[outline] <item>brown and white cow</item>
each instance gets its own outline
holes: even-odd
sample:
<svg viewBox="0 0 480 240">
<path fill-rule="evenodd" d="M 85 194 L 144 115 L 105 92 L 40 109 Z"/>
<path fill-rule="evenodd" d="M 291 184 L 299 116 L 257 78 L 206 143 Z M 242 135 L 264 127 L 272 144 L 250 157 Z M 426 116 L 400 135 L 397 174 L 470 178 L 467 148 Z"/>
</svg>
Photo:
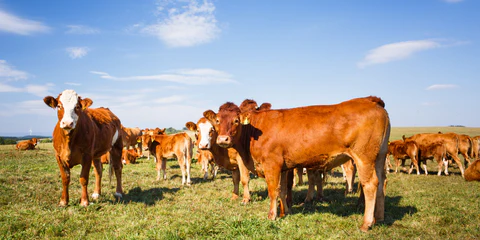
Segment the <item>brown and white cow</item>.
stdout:
<svg viewBox="0 0 480 240">
<path fill-rule="evenodd" d="M 246 163 L 253 161 L 258 175 L 265 178 L 267 184 L 270 201 L 269 219 L 275 219 L 277 215 L 277 200 L 279 186 L 282 190 L 280 194 L 280 217 L 288 212 L 287 197 L 289 191 L 283 191 L 289 170 L 301 166 L 312 169 L 329 170 L 344 163 L 352 158 L 357 166 L 360 181 L 364 194 L 366 204 L 363 224 L 360 229 L 365 232 L 377 221 L 384 221 L 384 189 L 386 181 L 386 175 L 384 167 L 390 130 L 389 116 L 384 108 L 384 102 L 379 98 L 370 96 L 363 98 L 354 99 L 333 105 L 322 105 L 302 107 L 289 109 L 252 111 L 243 112 L 234 104 L 230 102 L 222 105 L 217 114 L 211 110 L 204 111 L 204 115 L 212 124 L 218 133 L 217 144 L 226 148 L 232 147 L 236 149 Z"/>
<path fill-rule="evenodd" d="M 36 138 L 31 138 L 33 139 L 21 141 L 16 144 L 16 149 L 19 150 L 34 150 L 36 145 L 37 145 L 38 141 L 38 139 Z"/>
<path fill-rule="evenodd" d="M 245 166 L 238 153 L 235 149 L 231 148 L 227 149 L 221 147 L 216 144 L 217 133 L 211 123 L 205 118 L 200 118 L 196 124 L 192 122 L 187 122 L 186 125 L 187 129 L 197 132 L 196 136 L 197 140 L 196 143 L 198 148 L 202 151 L 211 153 L 216 164 L 217 165 L 228 170 L 232 171 L 232 177 L 234 188 L 232 195 L 233 201 L 239 197 L 239 184 L 241 181 L 243 188 L 243 196 L 242 203 L 245 204 L 251 200 L 249 188 L 249 183 L 250 177 L 249 168 L 254 172 L 254 167 L 252 163 L 249 167 Z"/>
<path fill-rule="evenodd" d="M 191 184 L 190 174 L 193 146 L 191 138 L 184 132 L 170 135 L 155 135 L 145 134 L 141 136 L 143 150 L 150 152 L 156 159 L 157 180 L 160 180 L 161 170 L 163 170 L 163 179 L 166 179 L 166 163 L 168 159 L 176 158 L 182 172 L 182 185 Z"/>
<path fill-rule="evenodd" d="M 466 181 L 480 181 L 480 159 L 478 159 L 476 160 L 470 164 L 470 166 L 465 170 L 465 174 L 464 177 Z"/>
<path fill-rule="evenodd" d="M 121 136 L 121 121 L 107 108 L 89 108 L 93 103 L 91 99 L 87 98 L 83 99 L 73 90 L 65 90 L 55 98 L 51 96 L 44 97 L 44 101 L 48 106 L 57 110 L 58 121 L 53 131 L 53 144 L 55 151 L 56 158 L 62 178 L 63 188 L 60 204 L 62 206 L 68 205 L 69 199 L 70 169 L 76 165 L 81 164 L 80 182 L 82 189 L 81 200 L 80 205 L 85 207 L 89 204 L 87 189 L 90 169 L 93 163 L 96 180 L 94 192 L 91 197 L 96 200 L 101 193 L 102 165 L 100 161 L 101 156 L 110 151 L 111 157 L 111 169 L 113 166 L 117 181 L 116 191 L 115 196 L 121 197 L 123 193 L 121 178 L 122 169 L 121 156 L 123 146 Z"/>
<path fill-rule="evenodd" d="M 459 167 L 461 172 L 462 176 L 464 176 L 464 168 L 458 156 L 459 151 L 458 149 L 459 143 L 459 139 L 458 134 L 454 133 L 444 133 L 446 134 L 438 133 L 420 133 L 404 139 L 406 140 L 410 140 L 414 141 L 419 148 L 426 148 L 434 143 L 443 142 L 447 152 L 448 156 L 452 157 Z"/>
</svg>

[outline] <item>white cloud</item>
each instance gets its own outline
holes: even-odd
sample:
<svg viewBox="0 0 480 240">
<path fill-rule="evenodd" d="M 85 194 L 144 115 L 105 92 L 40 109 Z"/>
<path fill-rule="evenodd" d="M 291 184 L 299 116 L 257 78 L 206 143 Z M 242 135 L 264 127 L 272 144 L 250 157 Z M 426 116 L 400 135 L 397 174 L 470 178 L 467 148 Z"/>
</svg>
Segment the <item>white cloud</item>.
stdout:
<svg viewBox="0 0 480 240">
<path fill-rule="evenodd" d="M 15 102 L 6 104 L 2 104 L 0 108 L 0 116 L 5 117 L 9 117 L 17 115 L 29 114 L 36 115 L 50 116 L 56 113 L 52 113 L 51 109 L 47 107 L 43 101 L 44 100 L 28 100 L 30 101 Z"/>
<path fill-rule="evenodd" d="M 156 103 L 165 104 L 169 104 L 177 102 L 181 102 L 185 100 L 186 98 L 185 96 L 175 95 L 173 96 L 167 97 L 155 99 L 154 102 Z"/>
<path fill-rule="evenodd" d="M 415 53 L 426 50 L 440 47 L 442 46 L 438 41 L 430 40 L 419 40 L 415 41 L 409 41 L 387 44 L 374 49 L 369 52 L 362 61 L 357 64 L 359 68 L 363 68 L 369 65 L 379 64 L 394 61 L 401 60 L 409 57 Z"/>
<path fill-rule="evenodd" d="M 6 12 L 0 9 L 0 31 L 9 32 L 22 35 L 29 35 L 35 33 L 40 33 L 47 32 L 51 29 L 49 27 L 40 22 L 35 21 L 21 18 Z"/>
<path fill-rule="evenodd" d="M 98 29 L 82 25 L 69 25 L 67 26 L 68 30 L 64 33 L 71 34 L 75 34 L 84 35 L 95 34 L 100 33 L 100 30 Z"/>
<path fill-rule="evenodd" d="M 136 76 L 124 77 L 115 77 L 105 72 L 93 71 L 90 72 L 101 76 L 101 78 L 117 81 L 164 81 L 180 83 L 190 85 L 200 85 L 216 83 L 237 83 L 230 74 L 220 71 L 212 69 L 181 69 L 169 71 L 165 74 L 153 75 Z"/>
<path fill-rule="evenodd" d="M 49 84 L 43 85 L 35 85 L 31 84 L 27 85 L 24 87 L 15 87 L 7 84 L 1 83 L 0 84 L 0 92 L 24 92 L 32 94 L 36 96 L 43 97 L 52 94 L 48 91 L 53 87 L 53 84 L 47 83 Z"/>
<path fill-rule="evenodd" d="M 458 88 L 458 85 L 452 84 L 435 84 L 433 85 L 432 85 L 426 88 L 426 90 L 438 90 L 447 89 Z"/>
<path fill-rule="evenodd" d="M 90 50 L 88 47 L 68 47 L 70 48 L 66 48 L 66 50 L 71 58 L 74 59 L 81 58 L 87 55 Z"/>
<path fill-rule="evenodd" d="M 189 47 L 210 42 L 216 38 L 220 34 L 221 30 L 217 25 L 217 21 L 214 15 L 215 5 L 207 0 L 205 0 L 200 4 L 195 0 L 191 0 L 188 5 L 181 8 L 172 8 L 168 9 L 168 17 L 159 21 L 157 24 L 147 26 L 142 29 L 142 32 L 156 36 L 168 46 L 173 47 Z M 165 7 L 159 7 L 158 10 L 165 11 Z"/>
<path fill-rule="evenodd" d="M 28 77 L 28 73 L 21 71 L 17 70 L 16 71 L 14 67 L 9 65 L 5 60 L 0 60 L 0 79 L 11 80 L 18 80 L 27 79 Z"/>
</svg>

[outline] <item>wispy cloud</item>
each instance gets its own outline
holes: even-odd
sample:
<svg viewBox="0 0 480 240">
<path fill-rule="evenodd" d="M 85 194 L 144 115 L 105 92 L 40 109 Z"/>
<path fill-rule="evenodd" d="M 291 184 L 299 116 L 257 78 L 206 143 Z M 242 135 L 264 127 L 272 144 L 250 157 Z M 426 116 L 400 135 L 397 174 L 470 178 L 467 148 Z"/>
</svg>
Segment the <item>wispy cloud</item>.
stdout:
<svg viewBox="0 0 480 240">
<path fill-rule="evenodd" d="M 40 22 L 21 18 L 4 11 L 0 9 L 0 31 L 8 32 L 21 35 L 30 35 L 34 33 L 42 33 L 47 32 L 51 29 L 49 27 Z"/>
<path fill-rule="evenodd" d="M 143 28 L 142 32 L 156 36 L 168 46 L 171 47 L 188 47 L 202 44 L 210 42 L 216 38 L 220 34 L 221 30 L 217 25 L 217 21 L 214 14 L 215 8 L 214 4 L 207 0 L 204 0 L 202 4 L 195 0 L 188 1 L 188 5 L 177 8 L 164 8 L 163 6 L 158 8 L 159 11 L 168 11 L 168 17 L 159 20 L 157 24 L 150 25 Z M 183 5 L 186 1 L 180 1 Z"/>
<path fill-rule="evenodd" d="M 8 64 L 5 60 L 0 60 L 0 79 L 9 80 L 18 80 L 27 79 L 29 74 L 25 72 L 17 70 L 12 66 Z"/>
<path fill-rule="evenodd" d="M 443 0 L 444 2 L 451 3 L 458 3 L 464 1 L 462 0 Z"/>
<path fill-rule="evenodd" d="M 88 47 L 68 47 L 70 48 L 66 48 L 67 53 L 69 54 L 70 58 L 74 59 L 81 58 L 87 55 L 90 50 Z"/>
<path fill-rule="evenodd" d="M 7 84 L 1 83 L 0 84 L 0 92 L 23 92 L 32 94 L 36 96 L 43 97 L 51 94 L 49 90 L 54 86 L 53 84 L 39 85 L 30 84 L 25 86 L 26 87 L 15 87 Z"/>
<path fill-rule="evenodd" d="M 164 104 L 169 104 L 173 103 L 180 102 L 184 101 L 186 98 L 185 96 L 175 95 L 173 96 L 166 97 L 162 98 L 159 98 L 154 100 L 155 103 Z"/>
<path fill-rule="evenodd" d="M 363 68 L 370 65 L 380 64 L 400 60 L 405 59 L 418 52 L 440 47 L 443 45 L 439 41 L 431 40 L 418 40 L 416 41 L 409 41 L 394 43 L 383 45 L 370 51 L 364 58 L 364 59 L 357 64 L 359 68 Z"/>
<path fill-rule="evenodd" d="M 169 71 L 165 74 L 153 75 L 131 76 L 127 77 L 118 77 L 112 76 L 106 72 L 94 71 L 90 72 L 101 76 L 101 78 L 117 81 L 164 81 L 180 83 L 190 85 L 202 85 L 216 83 L 236 83 L 232 76 L 228 73 L 212 69 L 181 69 Z"/>
<path fill-rule="evenodd" d="M 460 86 L 453 84 L 435 84 L 433 85 L 432 85 L 426 88 L 426 90 L 437 90 L 448 89 L 457 88 Z"/>
<path fill-rule="evenodd" d="M 79 83 L 69 82 L 65 82 L 64 84 L 72 86 L 80 86 L 83 84 Z"/>
<path fill-rule="evenodd" d="M 85 35 L 101 33 L 99 29 L 86 26 L 82 25 L 67 25 L 68 30 L 64 33 L 68 34 L 72 34 Z"/>
</svg>

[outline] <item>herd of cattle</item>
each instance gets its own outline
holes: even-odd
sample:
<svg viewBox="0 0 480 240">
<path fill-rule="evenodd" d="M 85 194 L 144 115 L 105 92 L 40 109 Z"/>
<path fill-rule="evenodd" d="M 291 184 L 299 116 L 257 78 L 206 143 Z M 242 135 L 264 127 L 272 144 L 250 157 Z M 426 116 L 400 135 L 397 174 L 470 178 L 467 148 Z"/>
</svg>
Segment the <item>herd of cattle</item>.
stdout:
<svg viewBox="0 0 480 240">
<path fill-rule="evenodd" d="M 295 169 L 307 169 L 309 184 L 306 201 L 312 201 L 316 185 L 318 198 L 322 198 L 322 174 L 338 166 L 342 167 L 347 184 L 347 190 L 351 191 L 356 172 L 359 178 L 360 199 L 365 201 L 365 209 L 363 223 L 360 229 L 365 232 L 376 222 L 383 221 L 386 181 L 386 170 L 389 166 L 388 156 L 392 155 L 395 160 L 397 173 L 401 161 L 410 158 L 412 163 L 409 172 L 415 167 L 419 175 L 419 164 L 429 159 L 435 159 L 439 166 L 439 175 L 443 165 L 448 176 L 447 161 L 453 158 L 466 180 L 480 180 L 480 160 L 473 162 L 466 171 L 457 155 L 462 154 L 466 162 L 470 163 L 470 158 L 478 158 L 479 137 L 472 138 L 452 133 L 420 134 L 388 143 L 390 135 L 390 122 L 383 100 L 374 96 L 352 99 L 338 104 L 310 106 L 288 109 L 271 109 L 270 103 L 264 103 L 259 108 L 254 100 L 246 100 L 239 106 L 229 102 L 222 105 L 217 112 L 208 109 L 197 122 L 187 122 L 185 127 L 195 133 L 194 141 L 186 133 L 167 135 L 161 128 L 152 129 L 124 128 L 119 119 L 107 108 L 90 108 L 92 99 L 82 98 L 73 90 L 65 90 L 56 97 L 48 96 L 43 99 L 48 106 L 57 110 L 58 120 L 53 132 L 53 145 L 63 184 L 63 189 L 60 201 L 61 206 L 68 206 L 69 198 L 70 169 L 77 164 L 82 166 L 80 177 L 82 191 L 80 204 L 88 207 L 87 187 L 91 165 L 93 166 L 96 180 L 92 198 L 97 199 L 101 193 L 102 163 L 110 163 L 110 173 L 114 170 L 117 181 L 115 196 L 122 197 L 122 163 L 127 164 L 134 161 L 140 154 L 134 147 L 141 141 L 142 149 L 156 158 L 157 179 L 166 178 L 166 159 L 176 158 L 182 172 L 182 184 L 191 184 L 190 169 L 194 142 L 198 148 L 197 157 L 206 176 L 209 170 L 215 175 L 217 166 L 231 170 L 234 187 L 232 199 L 239 198 L 239 182 L 244 186 L 242 203 L 250 202 L 249 180 L 250 172 L 266 180 L 270 201 L 269 220 L 287 215 L 292 204 L 292 189 Z M 37 139 L 32 142 L 18 144 L 16 149 L 34 149 Z M 277 201 L 280 197 L 280 213 L 277 215 Z"/>
</svg>

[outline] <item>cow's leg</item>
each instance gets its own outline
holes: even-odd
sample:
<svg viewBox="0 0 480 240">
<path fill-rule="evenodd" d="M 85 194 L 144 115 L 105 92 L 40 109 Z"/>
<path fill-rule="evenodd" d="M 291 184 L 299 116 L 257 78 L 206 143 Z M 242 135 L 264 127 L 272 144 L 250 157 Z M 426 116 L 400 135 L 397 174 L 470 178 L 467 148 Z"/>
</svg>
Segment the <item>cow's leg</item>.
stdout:
<svg viewBox="0 0 480 240">
<path fill-rule="evenodd" d="M 309 203 L 313 200 L 314 196 L 315 184 L 317 180 L 316 171 L 311 169 L 307 169 L 308 187 L 308 188 L 305 200 L 304 201 L 305 203 Z"/>
<path fill-rule="evenodd" d="M 293 184 L 293 169 L 281 172 L 280 176 L 280 212 L 279 217 L 283 217 L 287 214 L 289 214 L 289 208 L 291 205 L 292 200 L 291 199 L 292 197 L 291 192 Z"/>
<path fill-rule="evenodd" d="M 444 171 L 445 175 L 449 176 L 447 175 L 449 175 L 448 170 L 448 160 L 444 159 L 446 158 L 444 156 L 442 160 L 445 170 Z"/>
<path fill-rule="evenodd" d="M 122 171 L 123 165 L 121 160 L 122 152 L 123 146 L 122 148 L 123 143 L 122 142 L 120 137 L 112 148 L 110 152 L 111 154 L 111 159 L 110 163 L 113 170 L 115 174 L 117 184 L 116 187 L 116 191 L 114 195 L 121 198 L 123 194 L 122 179 Z"/>
<path fill-rule="evenodd" d="M 163 160 L 160 156 L 155 156 L 154 158 L 156 159 L 156 163 L 157 179 L 155 180 L 159 181 L 161 177 L 161 172 Z M 158 158 L 158 162 L 157 160 Z"/>
<path fill-rule="evenodd" d="M 96 182 L 95 180 L 95 186 L 94 191 L 92 195 L 92 199 L 98 199 L 98 198 L 101 194 L 101 188 L 102 170 L 102 164 L 99 158 L 96 159 L 95 158 L 93 162 L 94 166 L 94 170 Z"/>
<path fill-rule="evenodd" d="M 275 220 L 277 215 L 277 199 L 279 195 L 279 191 L 281 174 L 281 168 L 274 165 L 270 168 L 268 169 L 264 169 L 265 180 L 267 184 L 268 193 L 270 200 L 270 209 L 268 215 L 268 219 L 273 220 Z"/>
<path fill-rule="evenodd" d="M 186 183 L 186 162 L 185 155 L 182 153 L 178 153 L 176 154 L 177 160 L 178 161 L 182 174 L 182 185 L 185 185 Z M 208 170 L 207 171 L 208 173 Z"/>
<path fill-rule="evenodd" d="M 59 205 L 63 207 L 68 205 L 69 201 L 69 194 L 70 174 L 70 168 L 64 164 L 64 163 L 57 154 L 56 156 L 57 162 L 59 167 L 62 181 L 62 187 L 63 185 L 61 198 L 59 204 Z"/>
<path fill-rule="evenodd" d="M 460 169 L 462 177 L 464 177 L 464 170 L 465 170 L 462 164 L 460 159 L 457 154 L 451 154 L 451 156 L 453 159 L 457 164 Z"/>
<path fill-rule="evenodd" d="M 231 199 L 234 200 L 238 199 L 239 195 L 239 189 L 240 175 L 240 171 L 237 167 L 237 169 L 232 170 L 232 177 L 234 188 Z"/>
<path fill-rule="evenodd" d="M 246 166 L 244 165 L 243 161 L 239 155 L 237 157 L 238 168 L 240 176 L 240 180 L 242 184 L 243 188 L 243 195 L 242 204 L 246 204 L 249 202 L 251 198 L 249 188 L 250 173 Z"/>
<path fill-rule="evenodd" d="M 88 196 L 88 184 L 90 169 L 92 165 L 92 162 L 93 158 L 91 155 L 85 154 L 84 153 L 81 166 L 80 181 L 79 179 L 82 190 L 81 193 L 80 205 L 86 207 L 87 207 L 89 203 Z"/>
<path fill-rule="evenodd" d="M 425 172 L 425 175 L 428 175 L 427 164 L 427 160 L 423 161 L 422 161 Z"/>
<path fill-rule="evenodd" d="M 323 172 L 323 173 L 319 170 L 317 170 L 315 182 L 315 184 L 317 188 L 317 192 L 316 201 L 321 202 L 323 201 L 323 196 L 324 198 L 323 192 L 323 188 L 324 176 L 326 176 L 326 171 Z"/>
<path fill-rule="evenodd" d="M 356 172 L 356 168 L 352 160 L 350 160 L 341 165 L 343 170 L 346 182 L 346 188 L 345 195 L 350 194 L 348 193 L 353 193 L 353 188 L 355 177 Z"/>
<path fill-rule="evenodd" d="M 400 159 L 398 159 L 398 158 L 394 156 L 394 161 L 396 166 L 395 169 L 395 173 L 398 173 L 398 169 L 400 165 Z"/>
</svg>

